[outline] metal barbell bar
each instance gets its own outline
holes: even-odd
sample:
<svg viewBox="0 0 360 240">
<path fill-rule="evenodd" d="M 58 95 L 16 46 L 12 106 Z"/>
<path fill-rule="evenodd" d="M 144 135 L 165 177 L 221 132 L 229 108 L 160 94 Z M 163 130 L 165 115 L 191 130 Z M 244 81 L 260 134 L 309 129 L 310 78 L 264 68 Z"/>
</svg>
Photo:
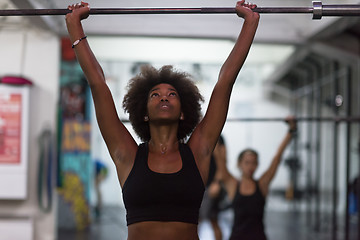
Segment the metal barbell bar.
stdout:
<svg viewBox="0 0 360 240">
<path fill-rule="evenodd" d="M 313 14 L 313 19 L 320 19 L 324 16 L 360 16 L 360 4 L 354 5 L 346 4 L 348 5 L 323 5 L 321 1 L 313 1 L 313 7 L 258 7 L 252 10 L 262 14 Z M 90 15 L 98 15 L 102 14 L 106 15 L 111 14 L 221 14 L 236 13 L 235 8 L 220 7 L 204 7 L 200 8 L 96 8 L 90 9 Z M 0 16 L 25 16 L 48 15 L 65 15 L 71 11 L 67 9 L 9 9 L 5 10 L 0 10 Z"/>
<path fill-rule="evenodd" d="M 360 123 L 360 116 L 351 116 L 349 117 L 294 117 L 294 120 L 298 122 L 343 122 Z M 249 118 L 243 117 L 245 118 L 229 118 L 225 120 L 228 122 L 286 122 L 286 118 L 282 117 L 273 117 L 267 118 L 263 117 L 257 118 Z M 126 123 L 131 122 L 127 119 L 121 119 L 122 122 Z"/>
<path fill-rule="evenodd" d="M 360 116 L 354 116 L 350 117 L 296 117 L 293 119 L 299 122 L 356 122 L 360 123 Z M 280 118 L 276 117 L 274 118 L 230 118 L 225 121 L 229 122 L 285 122 L 287 118 Z"/>
</svg>

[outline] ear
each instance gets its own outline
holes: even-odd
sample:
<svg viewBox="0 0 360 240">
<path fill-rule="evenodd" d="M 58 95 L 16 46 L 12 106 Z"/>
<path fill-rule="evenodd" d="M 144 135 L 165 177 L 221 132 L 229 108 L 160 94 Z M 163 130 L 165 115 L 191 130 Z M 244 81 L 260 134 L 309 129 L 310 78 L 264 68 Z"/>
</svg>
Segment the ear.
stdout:
<svg viewBox="0 0 360 240">
<path fill-rule="evenodd" d="M 148 116 L 144 116 L 144 121 L 147 122 L 149 121 L 149 117 Z"/>
</svg>

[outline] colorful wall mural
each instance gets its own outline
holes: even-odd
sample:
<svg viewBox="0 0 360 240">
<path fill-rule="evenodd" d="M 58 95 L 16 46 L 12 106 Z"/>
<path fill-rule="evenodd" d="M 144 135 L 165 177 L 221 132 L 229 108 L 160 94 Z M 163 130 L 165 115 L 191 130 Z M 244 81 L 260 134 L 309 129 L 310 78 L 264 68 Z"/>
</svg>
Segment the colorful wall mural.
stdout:
<svg viewBox="0 0 360 240">
<path fill-rule="evenodd" d="M 62 41 L 62 54 L 60 84 L 60 98 L 58 116 L 58 144 L 58 157 L 59 161 L 58 166 L 58 194 L 59 192 L 58 227 L 61 228 L 83 230 L 87 228 L 91 222 L 90 195 L 90 191 L 93 178 L 93 162 L 90 155 L 90 136 L 91 130 L 88 111 L 89 92 L 87 84 L 82 71 L 77 61 L 69 39 L 65 38 Z"/>
</svg>

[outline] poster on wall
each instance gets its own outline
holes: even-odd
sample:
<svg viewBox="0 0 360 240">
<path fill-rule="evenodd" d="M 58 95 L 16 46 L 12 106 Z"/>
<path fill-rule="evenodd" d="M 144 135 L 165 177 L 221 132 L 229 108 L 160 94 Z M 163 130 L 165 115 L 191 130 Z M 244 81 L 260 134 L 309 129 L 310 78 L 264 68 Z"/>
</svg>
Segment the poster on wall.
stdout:
<svg viewBox="0 0 360 240">
<path fill-rule="evenodd" d="M 21 130 L 22 98 L 22 94 L 18 93 L 2 93 L 0 96 L 0 163 L 17 164 L 21 163 Z"/>
<path fill-rule="evenodd" d="M 28 134 L 29 112 L 29 104 L 30 88 L 27 86 L 13 86 L 5 84 L 0 84 L 0 199 L 25 199 L 27 196 L 28 169 Z"/>
</svg>

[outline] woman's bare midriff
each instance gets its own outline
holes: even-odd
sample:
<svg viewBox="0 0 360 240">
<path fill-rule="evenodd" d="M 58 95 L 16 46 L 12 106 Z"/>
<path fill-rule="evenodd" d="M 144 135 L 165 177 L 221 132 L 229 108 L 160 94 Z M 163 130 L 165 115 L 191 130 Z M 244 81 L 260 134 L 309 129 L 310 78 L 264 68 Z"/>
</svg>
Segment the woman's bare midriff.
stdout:
<svg viewBox="0 0 360 240">
<path fill-rule="evenodd" d="M 199 240 L 197 229 L 197 225 L 188 223 L 178 222 L 172 222 L 150 221 L 136 223 L 128 226 L 128 240 L 188 240 Z"/>
</svg>

